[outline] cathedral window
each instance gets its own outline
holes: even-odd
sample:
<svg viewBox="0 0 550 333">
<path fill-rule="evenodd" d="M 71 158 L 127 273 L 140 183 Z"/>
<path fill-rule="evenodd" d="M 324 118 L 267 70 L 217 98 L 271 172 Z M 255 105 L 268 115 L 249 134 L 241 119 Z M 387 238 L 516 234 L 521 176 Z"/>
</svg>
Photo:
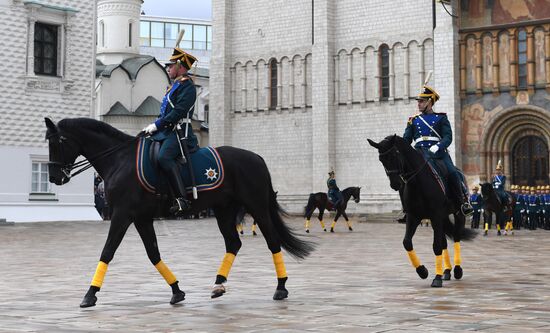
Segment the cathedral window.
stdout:
<svg viewBox="0 0 550 333">
<path fill-rule="evenodd" d="M 380 74 L 379 78 L 380 82 L 380 99 L 387 99 L 389 96 L 389 56 L 389 49 L 387 45 L 384 44 L 380 46 L 379 53 L 379 60 L 380 68 L 379 72 Z"/>
<path fill-rule="evenodd" d="M 128 43 L 129 47 L 132 47 L 132 24 L 130 21 L 129 25 L 128 36 Z"/>
<path fill-rule="evenodd" d="M 34 70 L 35 74 L 57 76 L 57 72 L 58 34 L 58 26 L 54 25 L 36 22 L 35 26 L 34 43 Z"/>
<path fill-rule="evenodd" d="M 525 29 L 520 29 L 518 32 L 518 88 L 527 88 L 527 71 L 528 73 L 527 64 L 527 37 Z"/>
<path fill-rule="evenodd" d="M 278 83 L 277 78 L 278 73 L 277 72 L 277 63 L 276 59 L 272 59 L 269 63 L 269 81 L 270 103 L 269 108 L 274 110 L 277 106 L 277 87 Z"/>
</svg>

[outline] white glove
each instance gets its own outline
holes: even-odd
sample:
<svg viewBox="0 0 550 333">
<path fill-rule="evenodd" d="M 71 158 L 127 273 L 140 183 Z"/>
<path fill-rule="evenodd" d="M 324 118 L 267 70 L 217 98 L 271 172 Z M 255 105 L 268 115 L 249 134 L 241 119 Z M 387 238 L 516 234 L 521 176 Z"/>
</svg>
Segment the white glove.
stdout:
<svg viewBox="0 0 550 333">
<path fill-rule="evenodd" d="M 484 209 L 481 209 L 481 213 L 485 212 L 484 211 Z"/>
<path fill-rule="evenodd" d="M 153 134 L 156 130 L 157 132 L 157 128 L 155 124 L 156 123 L 151 123 L 153 124 L 150 124 L 143 129 L 144 132 L 148 134 Z"/>
<path fill-rule="evenodd" d="M 429 150 L 431 152 L 435 154 L 439 149 L 439 146 L 438 145 L 434 145 L 430 147 Z"/>
</svg>

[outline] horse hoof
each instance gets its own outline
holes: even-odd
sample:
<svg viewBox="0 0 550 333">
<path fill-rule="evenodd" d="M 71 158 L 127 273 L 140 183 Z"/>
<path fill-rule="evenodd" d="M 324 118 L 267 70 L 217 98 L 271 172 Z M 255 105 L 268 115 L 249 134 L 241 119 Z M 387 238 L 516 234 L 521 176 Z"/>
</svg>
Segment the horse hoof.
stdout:
<svg viewBox="0 0 550 333">
<path fill-rule="evenodd" d="M 334 229 L 332 227 L 330 230 L 331 233 L 334 233 Z"/>
<path fill-rule="evenodd" d="M 445 269 L 443 273 L 443 275 L 442 279 L 445 280 L 451 280 L 451 270 L 449 269 Z"/>
<path fill-rule="evenodd" d="M 97 297 L 95 296 L 85 296 L 83 300 L 80 305 L 81 308 L 84 308 L 91 307 L 96 305 Z"/>
<path fill-rule="evenodd" d="M 443 286 L 442 277 L 440 275 L 436 275 L 432 282 L 431 287 L 440 288 Z"/>
<path fill-rule="evenodd" d="M 285 289 L 277 289 L 274 295 L 273 296 L 273 300 L 282 300 L 288 297 L 288 291 Z"/>
<path fill-rule="evenodd" d="M 501 236 L 501 232 L 499 230 L 497 233 L 497 236 Z"/>
<path fill-rule="evenodd" d="M 349 232 L 350 231 L 353 231 L 352 227 L 348 227 Z"/>
<path fill-rule="evenodd" d="M 324 232 L 327 232 L 327 229 L 324 229 Z"/>
<path fill-rule="evenodd" d="M 463 276 L 463 270 L 460 265 L 459 267 L 458 265 L 454 267 L 454 278 L 458 280 L 462 278 Z"/>
<path fill-rule="evenodd" d="M 218 284 L 220 285 L 215 285 L 211 293 L 211 298 L 217 298 L 221 296 L 226 292 L 225 288 L 223 284 Z"/>
<path fill-rule="evenodd" d="M 484 231 L 484 236 L 488 236 L 488 232 L 486 231 Z"/>
<path fill-rule="evenodd" d="M 170 301 L 170 304 L 173 305 L 182 301 L 185 299 L 185 293 L 182 291 L 180 291 L 172 295 L 172 297 Z"/>
<path fill-rule="evenodd" d="M 304 230 L 307 232 L 305 233 L 309 233 L 309 229 Z"/>
<path fill-rule="evenodd" d="M 417 267 L 416 270 L 417 273 L 421 279 L 426 279 L 428 277 L 429 273 L 427 269 L 424 265 L 421 265 Z"/>
<path fill-rule="evenodd" d="M 257 234 L 254 230 L 253 235 L 253 236 L 257 236 Z"/>
<path fill-rule="evenodd" d="M 242 231 L 240 231 L 240 234 L 243 235 L 245 233 Z"/>
</svg>

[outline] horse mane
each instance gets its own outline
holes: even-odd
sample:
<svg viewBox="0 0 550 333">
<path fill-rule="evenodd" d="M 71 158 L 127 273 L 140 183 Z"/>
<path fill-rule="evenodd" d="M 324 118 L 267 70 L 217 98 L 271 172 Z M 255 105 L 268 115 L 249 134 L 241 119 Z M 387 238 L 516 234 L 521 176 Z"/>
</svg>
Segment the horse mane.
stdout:
<svg viewBox="0 0 550 333">
<path fill-rule="evenodd" d="M 78 130 L 86 129 L 91 131 L 95 133 L 102 134 L 116 140 L 124 141 L 128 140 L 133 137 L 119 130 L 104 122 L 99 121 L 91 118 L 77 118 L 67 119 L 69 118 L 59 121 L 58 126 L 61 129 L 69 129 L 74 128 Z"/>
</svg>

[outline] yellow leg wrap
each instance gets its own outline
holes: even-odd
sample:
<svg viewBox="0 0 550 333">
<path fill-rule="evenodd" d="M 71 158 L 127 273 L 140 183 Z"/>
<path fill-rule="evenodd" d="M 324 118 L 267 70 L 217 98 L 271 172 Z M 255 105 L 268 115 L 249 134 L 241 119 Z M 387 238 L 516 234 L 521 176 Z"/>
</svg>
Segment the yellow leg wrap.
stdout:
<svg viewBox="0 0 550 333">
<path fill-rule="evenodd" d="M 97 268 L 92 280 L 91 285 L 100 288 L 102 286 L 104 279 L 108 266 L 109 265 L 103 262 L 101 260 L 98 264 Z"/>
<path fill-rule="evenodd" d="M 444 249 L 442 254 L 443 256 L 444 266 L 445 270 L 453 268 L 451 266 L 451 265 L 449 253 L 447 249 Z"/>
<path fill-rule="evenodd" d="M 410 250 L 412 251 L 407 251 L 408 256 L 411 263 L 413 267 L 417 268 L 418 267 L 421 265 L 420 261 L 415 251 L 416 250 Z"/>
<path fill-rule="evenodd" d="M 168 284 L 170 285 L 176 282 L 177 280 L 175 276 L 162 260 L 155 265 L 155 267 L 159 272 Z"/>
<path fill-rule="evenodd" d="M 256 228 L 256 224 L 253 224 L 251 228 L 252 232 L 255 232 Z"/>
<path fill-rule="evenodd" d="M 461 264 L 461 247 L 460 242 L 455 242 L 454 245 L 454 265 L 456 266 L 460 266 Z"/>
<path fill-rule="evenodd" d="M 485 223 L 485 225 L 484 230 L 487 231 L 488 231 L 488 223 Z"/>
<path fill-rule="evenodd" d="M 323 221 L 324 220 L 320 220 L 321 227 L 324 229 L 325 229 L 325 225 Z"/>
<path fill-rule="evenodd" d="M 438 255 L 440 256 L 435 256 L 435 271 L 436 275 L 442 275 L 443 273 L 443 262 L 442 255 Z"/>
<path fill-rule="evenodd" d="M 500 224 L 497 224 L 497 231 L 500 231 L 501 229 Z"/>
<path fill-rule="evenodd" d="M 283 278 L 287 277 L 287 274 L 283 258 L 282 252 L 278 252 L 278 253 L 273 254 L 273 261 L 275 266 L 277 277 L 278 278 Z"/>
<path fill-rule="evenodd" d="M 241 224 L 237 224 L 236 228 L 238 232 L 241 232 L 242 230 L 242 225 Z"/>
<path fill-rule="evenodd" d="M 331 228 L 334 228 L 336 224 L 336 221 L 333 221 L 331 225 Z"/>
<path fill-rule="evenodd" d="M 224 257 L 220 266 L 217 274 L 225 277 L 226 278 L 228 277 L 229 273 L 235 258 L 235 255 L 231 253 L 226 253 Z"/>
<path fill-rule="evenodd" d="M 306 220 L 305 225 L 305 229 L 309 229 L 310 224 L 310 220 Z"/>
<path fill-rule="evenodd" d="M 347 226 L 351 228 L 351 222 L 347 221 L 346 222 Z"/>
<path fill-rule="evenodd" d="M 513 222 L 511 221 L 509 221 L 509 231 L 512 231 L 513 229 Z"/>
</svg>

